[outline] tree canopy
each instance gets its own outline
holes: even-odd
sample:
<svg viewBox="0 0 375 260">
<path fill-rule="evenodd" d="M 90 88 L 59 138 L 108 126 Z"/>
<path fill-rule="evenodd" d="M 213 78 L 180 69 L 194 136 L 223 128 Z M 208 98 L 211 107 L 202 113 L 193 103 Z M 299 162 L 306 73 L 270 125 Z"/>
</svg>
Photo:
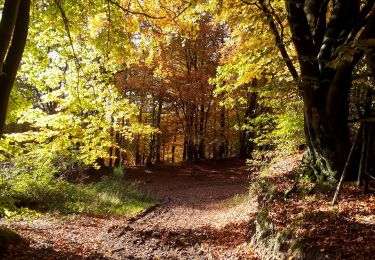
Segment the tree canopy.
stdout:
<svg viewBox="0 0 375 260">
<path fill-rule="evenodd" d="M 373 112 L 374 48 L 374 1 L 264 0 L 248 1 L 204 0 L 200 1 L 78 0 L 13 1 L 3 0 L 1 4 L 0 43 L 0 120 L 3 137 L 1 141 L 1 160 L 15 167 L 19 163 L 28 165 L 30 174 L 46 171 L 60 173 L 72 168 L 76 171 L 102 167 L 109 168 L 124 165 L 150 165 L 163 162 L 196 161 L 207 159 L 220 159 L 237 156 L 254 160 L 270 151 L 291 151 L 304 146 L 309 150 L 306 159 L 312 177 L 336 179 L 343 171 L 353 140 L 354 132 L 363 131 L 362 147 L 370 142 L 371 132 L 361 120 L 370 119 Z M 362 151 L 356 143 L 356 151 L 350 160 L 353 169 L 360 164 Z M 349 177 L 355 179 L 360 171 L 352 170 Z"/>
</svg>

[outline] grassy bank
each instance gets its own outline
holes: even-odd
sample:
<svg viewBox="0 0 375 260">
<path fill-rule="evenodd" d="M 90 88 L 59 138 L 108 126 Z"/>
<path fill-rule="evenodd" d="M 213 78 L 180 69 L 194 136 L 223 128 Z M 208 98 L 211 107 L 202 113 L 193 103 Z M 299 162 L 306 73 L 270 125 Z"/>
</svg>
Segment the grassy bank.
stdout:
<svg viewBox="0 0 375 260">
<path fill-rule="evenodd" d="M 98 182 L 90 184 L 79 184 L 71 183 L 65 180 L 53 178 L 41 180 L 29 178 L 21 180 L 19 179 L 3 183 L 3 189 L 0 190 L 0 213 L 2 217 L 12 217 L 30 213 L 30 208 L 36 212 L 46 212 L 62 214 L 91 214 L 99 216 L 114 215 L 133 215 L 153 205 L 154 201 L 150 197 L 148 192 L 141 189 L 137 183 L 131 183 L 125 184 L 121 179 L 112 177 L 104 177 Z"/>
</svg>

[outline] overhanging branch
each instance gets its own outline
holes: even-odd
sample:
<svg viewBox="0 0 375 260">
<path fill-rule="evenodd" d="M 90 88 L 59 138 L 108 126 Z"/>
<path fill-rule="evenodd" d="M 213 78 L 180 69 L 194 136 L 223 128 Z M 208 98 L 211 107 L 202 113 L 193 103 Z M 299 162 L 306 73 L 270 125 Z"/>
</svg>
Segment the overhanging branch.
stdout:
<svg viewBox="0 0 375 260">
<path fill-rule="evenodd" d="M 162 19 L 167 18 L 164 16 L 154 16 L 147 13 L 143 11 L 142 12 L 134 11 L 124 7 L 114 0 L 105 0 L 108 2 L 122 10 L 124 12 L 130 14 L 139 15 L 144 16 L 151 19 Z M 142 8 L 141 8 L 142 10 L 144 9 Z"/>
</svg>

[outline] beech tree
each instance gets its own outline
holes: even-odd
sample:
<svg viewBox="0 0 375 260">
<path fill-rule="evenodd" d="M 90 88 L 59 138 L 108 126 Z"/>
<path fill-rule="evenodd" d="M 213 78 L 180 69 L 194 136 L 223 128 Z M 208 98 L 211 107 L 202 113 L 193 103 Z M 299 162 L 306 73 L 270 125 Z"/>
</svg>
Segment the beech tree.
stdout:
<svg viewBox="0 0 375 260">
<path fill-rule="evenodd" d="M 371 42 L 375 36 L 375 14 L 373 9 L 374 1 L 370 0 L 365 3 L 359 0 L 326 1 L 314 0 L 285 0 L 288 20 L 300 67 L 299 87 L 304 103 L 305 132 L 309 153 L 309 163 L 312 168 L 331 177 L 336 176 L 336 172 L 341 172 L 347 159 L 351 145 L 348 122 L 349 108 L 349 91 L 351 87 L 353 69 L 361 58 L 366 55 L 369 69 L 374 77 L 374 46 Z M 355 177 L 355 171 L 351 171 L 351 178 Z M 350 47 L 354 48 L 354 52 L 349 52 Z"/>
</svg>

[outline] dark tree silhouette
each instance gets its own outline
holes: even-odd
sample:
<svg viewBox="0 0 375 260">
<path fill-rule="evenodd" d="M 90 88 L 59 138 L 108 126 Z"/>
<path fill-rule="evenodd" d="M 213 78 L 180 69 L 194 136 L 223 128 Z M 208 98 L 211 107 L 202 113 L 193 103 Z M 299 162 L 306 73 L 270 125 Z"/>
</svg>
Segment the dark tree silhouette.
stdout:
<svg viewBox="0 0 375 260">
<path fill-rule="evenodd" d="M 291 29 L 293 41 L 296 49 L 300 67 L 299 84 L 304 103 L 305 131 L 309 153 L 309 161 L 311 166 L 319 172 L 331 176 L 342 171 L 351 146 L 348 123 L 349 107 L 348 97 L 352 82 L 352 73 L 355 66 L 364 54 L 368 57 L 369 67 L 374 67 L 374 47 L 368 47 L 365 51 L 358 48 L 355 54 L 335 67 L 329 66 L 329 62 L 338 57 L 337 49 L 357 41 L 361 41 L 375 38 L 375 25 L 374 0 L 370 0 L 361 8 L 361 0 L 336 0 L 331 13 L 327 10 L 330 1 L 316 0 L 285 0 L 289 24 Z M 351 171 L 353 175 L 356 171 Z M 348 176 L 353 178 L 356 176 Z"/>
<path fill-rule="evenodd" d="M 0 135 L 2 135 L 5 123 L 6 115 L 10 94 L 13 86 L 23 53 L 25 47 L 28 30 L 30 14 L 30 0 L 5 0 L 0 23 Z"/>
</svg>

